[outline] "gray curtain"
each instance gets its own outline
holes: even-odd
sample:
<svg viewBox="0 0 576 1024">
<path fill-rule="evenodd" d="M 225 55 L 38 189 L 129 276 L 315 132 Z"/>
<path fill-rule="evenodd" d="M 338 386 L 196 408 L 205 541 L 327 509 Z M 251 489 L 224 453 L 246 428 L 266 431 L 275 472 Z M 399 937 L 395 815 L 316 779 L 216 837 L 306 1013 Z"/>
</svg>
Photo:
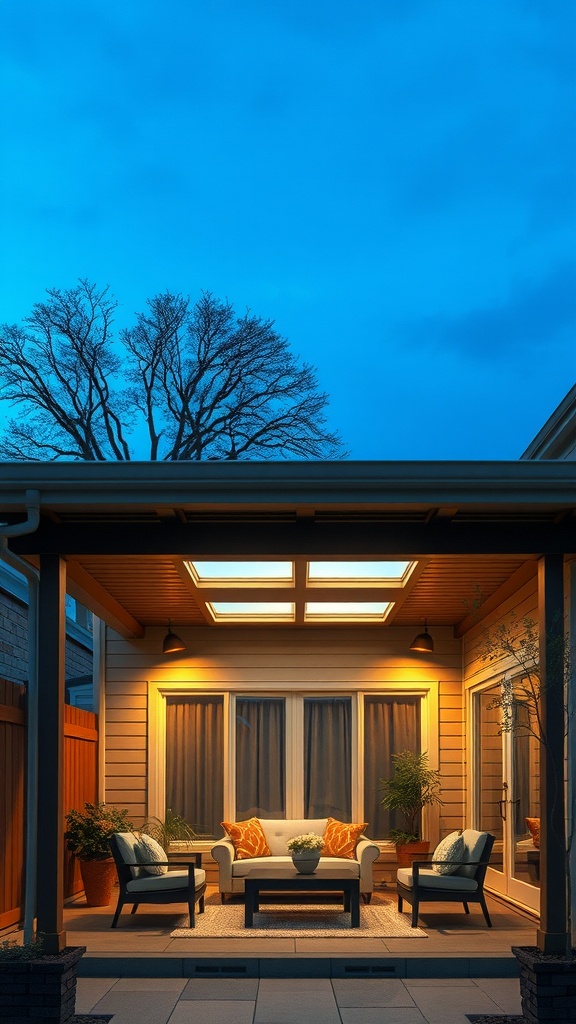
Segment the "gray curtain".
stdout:
<svg viewBox="0 0 576 1024">
<path fill-rule="evenodd" d="M 265 818 L 286 818 L 285 792 L 285 701 L 281 698 L 250 698 L 238 697 L 236 701 L 236 820 L 245 820 L 253 816 Z"/>
<path fill-rule="evenodd" d="M 330 816 L 345 822 L 351 822 L 351 698 L 306 698 L 304 704 L 304 817 L 317 818 Z"/>
<path fill-rule="evenodd" d="M 207 830 L 216 837 L 224 835 L 220 823 L 223 817 L 223 697 L 198 697 L 168 697 L 166 711 L 166 805 L 175 813 L 181 815 L 192 825 Z"/>
<path fill-rule="evenodd" d="M 392 755 L 406 749 L 416 753 L 420 753 L 420 698 L 399 698 L 375 696 L 366 696 L 364 707 L 364 781 L 365 795 L 364 818 L 369 823 L 366 832 L 372 839 L 386 839 L 390 828 L 402 827 L 403 822 L 395 815 L 382 807 L 379 780 L 390 777 L 393 765 Z"/>
</svg>

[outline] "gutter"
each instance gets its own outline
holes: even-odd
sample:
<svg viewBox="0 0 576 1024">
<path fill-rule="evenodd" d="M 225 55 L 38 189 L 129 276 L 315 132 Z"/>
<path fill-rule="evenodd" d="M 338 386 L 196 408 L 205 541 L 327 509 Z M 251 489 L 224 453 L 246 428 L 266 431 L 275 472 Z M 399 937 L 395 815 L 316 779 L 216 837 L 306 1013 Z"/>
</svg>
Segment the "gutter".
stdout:
<svg viewBox="0 0 576 1024">
<path fill-rule="evenodd" d="M 22 522 L 12 525 L 0 524 L 0 556 L 6 563 L 26 577 L 28 584 L 28 663 L 27 712 L 26 830 L 24 912 L 24 943 L 33 942 L 36 911 L 37 854 L 38 750 L 38 602 L 39 580 L 37 571 L 8 549 L 8 538 L 32 533 L 37 530 L 40 520 L 40 492 L 36 490 L 26 490 L 27 519 Z"/>
</svg>

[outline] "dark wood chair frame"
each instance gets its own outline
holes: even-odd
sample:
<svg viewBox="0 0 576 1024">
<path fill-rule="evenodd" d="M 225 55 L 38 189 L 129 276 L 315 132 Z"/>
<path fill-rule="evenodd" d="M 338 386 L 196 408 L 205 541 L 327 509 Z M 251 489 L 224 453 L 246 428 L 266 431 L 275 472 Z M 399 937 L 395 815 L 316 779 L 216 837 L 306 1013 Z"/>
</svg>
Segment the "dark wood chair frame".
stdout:
<svg viewBox="0 0 576 1024">
<path fill-rule="evenodd" d="M 148 865 L 141 863 L 127 864 L 122 857 L 116 838 L 111 836 L 109 842 L 118 873 L 119 891 L 118 903 L 111 926 L 116 927 L 122 909 L 125 904 L 133 904 L 131 914 L 135 914 L 140 903 L 155 904 L 187 903 L 189 911 L 189 928 L 195 928 L 195 902 L 199 903 L 199 912 L 204 913 L 206 881 L 196 888 L 194 870 L 201 867 L 201 853 L 195 853 L 195 862 L 185 861 L 148 862 L 149 866 L 187 867 L 188 871 L 188 883 L 177 889 L 144 892 L 129 892 L 126 885 L 133 880 L 131 867 L 143 867 Z"/>
<path fill-rule="evenodd" d="M 471 862 L 454 861 L 450 862 L 439 862 L 432 859 L 412 862 L 413 882 L 411 887 L 397 881 L 398 911 L 402 912 L 404 899 L 412 908 L 412 916 L 411 927 L 417 927 L 419 912 L 419 904 L 427 902 L 449 902 L 462 903 L 466 914 L 470 913 L 468 903 L 479 903 L 488 927 L 492 927 L 483 889 L 485 876 L 495 839 L 492 834 L 488 833 L 482 854 L 482 860 Z M 420 883 L 419 874 L 420 867 L 429 867 L 436 863 L 445 863 L 458 864 L 458 867 L 475 865 L 476 869 L 473 877 L 477 883 L 477 889 L 473 891 L 466 890 L 431 888 Z"/>
</svg>

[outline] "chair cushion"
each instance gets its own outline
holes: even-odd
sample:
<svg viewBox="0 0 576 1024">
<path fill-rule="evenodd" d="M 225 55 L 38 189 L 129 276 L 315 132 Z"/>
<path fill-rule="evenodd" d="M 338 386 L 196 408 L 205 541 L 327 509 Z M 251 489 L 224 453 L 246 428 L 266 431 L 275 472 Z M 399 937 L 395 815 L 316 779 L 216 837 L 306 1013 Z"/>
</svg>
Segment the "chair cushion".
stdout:
<svg viewBox="0 0 576 1024">
<path fill-rule="evenodd" d="M 254 817 L 245 821 L 236 823 L 230 822 L 221 822 L 222 826 L 230 836 L 234 846 L 236 860 L 251 859 L 268 856 L 271 852 L 261 825 L 258 818 Z"/>
<path fill-rule="evenodd" d="M 293 862 L 291 856 L 273 857 L 256 858 L 249 860 L 233 861 L 232 866 L 232 878 L 243 878 L 250 870 L 262 867 L 266 867 L 266 874 L 270 874 L 270 868 L 276 866 L 280 868 L 293 868 Z M 332 858 L 321 856 L 320 867 L 338 867 L 345 876 L 359 877 L 360 871 L 360 866 L 358 861 L 339 858 Z"/>
<path fill-rule="evenodd" d="M 468 892 L 477 891 L 478 885 L 475 879 L 452 874 L 453 875 L 440 874 L 429 868 L 420 868 L 419 873 L 419 890 L 423 888 Z M 398 881 L 409 888 L 413 887 L 413 872 L 411 868 L 400 868 L 397 872 Z"/>
<path fill-rule="evenodd" d="M 129 882 L 126 887 L 126 892 L 139 893 L 179 890 L 188 889 L 188 870 L 180 870 L 168 872 L 162 875 L 154 875 L 142 876 Z M 204 869 L 194 869 L 194 886 L 197 890 L 205 881 L 206 875 Z"/>
<path fill-rule="evenodd" d="M 166 864 L 150 864 L 149 862 L 156 862 L 167 861 L 167 854 L 158 842 L 148 835 L 143 833 L 140 836 L 136 849 L 136 857 L 139 863 L 142 865 L 141 872 L 153 876 L 166 874 L 168 870 Z"/>
<path fill-rule="evenodd" d="M 459 864 L 452 862 L 462 861 L 464 852 L 464 841 L 462 835 L 462 829 L 451 833 L 447 836 L 439 843 L 434 852 L 432 858 L 436 862 L 443 862 L 432 865 L 434 871 L 439 874 L 446 875 L 453 874 L 458 871 Z"/>
<path fill-rule="evenodd" d="M 540 846 L 540 818 L 536 818 L 526 817 L 525 820 L 526 825 L 532 836 L 533 845 L 538 850 Z"/>
<path fill-rule="evenodd" d="M 130 866 L 132 878 L 138 878 L 141 874 L 143 870 L 139 867 L 135 866 L 138 862 L 136 851 L 139 841 L 138 835 L 131 833 L 115 833 L 114 835 L 122 858 L 125 864 Z"/>
<path fill-rule="evenodd" d="M 354 859 L 358 840 L 367 826 L 367 822 L 361 823 L 343 823 L 329 816 L 324 834 L 324 853 L 329 857 L 338 857 L 348 859 Z"/>
<path fill-rule="evenodd" d="M 484 832 L 480 832 L 472 829 L 467 829 L 463 831 L 464 851 L 462 859 L 464 862 L 477 862 L 481 860 L 488 833 Z M 470 864 L 468 867 L 466 863 L 458 869 L 457 876 L 473 878 L 477 870 L 477 864 Z"/>
</svg>

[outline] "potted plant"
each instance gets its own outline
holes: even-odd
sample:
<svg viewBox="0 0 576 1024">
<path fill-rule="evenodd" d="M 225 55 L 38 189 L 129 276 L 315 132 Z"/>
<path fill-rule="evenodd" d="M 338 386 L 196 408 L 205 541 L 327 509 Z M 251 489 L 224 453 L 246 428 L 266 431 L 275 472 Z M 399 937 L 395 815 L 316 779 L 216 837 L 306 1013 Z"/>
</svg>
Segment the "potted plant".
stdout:
<svg viewBox="0 0 576 1024">
<path fill-rule="evenodd" d="M 84 811 L 72 810 L 66 815 L 67 830 L 64 835 L 67 842 L 67 847 L 78 859 L 88 906 L 106 906 L 111 902 L 113 886 L 116 878 L 116 872 L 108 841 L 112 833 L 132 831 L 134 826 L 128 819 L 128 812 L 103 803 L 90 803 L 86 802 Z"/>
<path fill-rule="evenodd" d="M 199 826 L 192 826 L 181 816 L 173 812 L 171 808 L 167 808 L 164 819 L 152 816 L 143 824 L 140 831 L 154 838 L 167 853 L 170 847 L 177 848 L 195 841 L 212 839 L 213 837 L 210 833 Z"/>
<path fill-rule="evenodd" d="M 44 952 L 41 938 L 19 945 L 9 938 L 0 942 L 0 985 L 3 997 L 2 1004 L 11 1021 L 26 1024 L 39 1020 L 39 1012 L 43 1014 L 42 1019 L 57 1021 L 61 1024 L 65 1024 L 73 1019 L 75 1008 L 77 967 L 86 947 L 66 947 L 58 953 L 48 954 Z"/>
<path fill-rule="evenodd" d="M 318 865 L 324 843 L 323 837 L 315 833 L 310 832 L 293 837 L 287 842 L 287 848 L 291 852 L 294 865 L 299 872 L 306 874 L 313 873 Z"/>
<path fill-rule="evenodd" d="M 422 809 L 428 805 L 442 803 L 439 795 L 440 781 L 440 772 L 430 767 L 427 752 L 418 754 L 405 750 L 392 755 L 393 765 L 393 773 L 390 779 L 380 780 L 380 784 L 383 794 L 381 804 L 389 810 L 399 812 L 404 821 L 404 828 L 392 828 L 388 835 L 397 848 L 398 863 L 399 867 L 409 867 L 415 857 L 429 853 L 429 842 L 422 840 L 420 833 Z"/>
</svg>

